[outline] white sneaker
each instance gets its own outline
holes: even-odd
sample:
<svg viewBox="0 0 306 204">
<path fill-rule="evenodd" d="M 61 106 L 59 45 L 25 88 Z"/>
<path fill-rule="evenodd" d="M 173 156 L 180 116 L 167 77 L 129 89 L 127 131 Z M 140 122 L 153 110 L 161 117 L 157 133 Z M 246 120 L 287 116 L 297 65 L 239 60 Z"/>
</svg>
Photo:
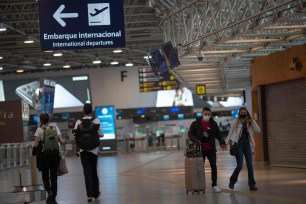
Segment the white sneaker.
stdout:
<svg viewBox="0 0 306 204">
<path fill-rule="evenodd" d="M 216 193 L 220 193 L 222 191 L 216 186 L 215 185 L 212 189 L 213 192 Z"/>
</svg>

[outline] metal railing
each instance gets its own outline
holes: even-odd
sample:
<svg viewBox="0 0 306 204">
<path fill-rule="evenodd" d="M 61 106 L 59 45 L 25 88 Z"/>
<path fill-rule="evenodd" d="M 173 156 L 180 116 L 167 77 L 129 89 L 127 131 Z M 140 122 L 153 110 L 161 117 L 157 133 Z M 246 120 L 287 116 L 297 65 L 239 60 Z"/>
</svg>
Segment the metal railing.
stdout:
<svg viewBox="0 0 306 204">
<path fill-rule="evenodd" d="M 33 142 L 27 142 L 23 143 L 12 143 L 0 144 L 0 170 L 9 168 L 18 167 L 29 165 L 29 157 L 32 154 Z"/>
</svg>

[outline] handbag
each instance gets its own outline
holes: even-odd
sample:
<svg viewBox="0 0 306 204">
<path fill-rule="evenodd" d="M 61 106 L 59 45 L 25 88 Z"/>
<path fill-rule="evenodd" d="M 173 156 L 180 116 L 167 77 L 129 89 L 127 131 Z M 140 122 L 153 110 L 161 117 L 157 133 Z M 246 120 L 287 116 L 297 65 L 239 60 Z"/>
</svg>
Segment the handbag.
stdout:
<svg viewBox="0 0 306 204">
<path fill-rule="evenodd" d="M 201 148 L 201 142 L 197 140 L 196 142 L 195 140 L 195 142 L 188 145 L 187 146 L 185 152 L 185 156 L 188 158 L 198 157 L 202 157 Z"/>
<path fill-rule="evenodd" d="M 234 156 L 238 156 L 239 154 L 238 147 L 238 143 L 234 142 L 234 144 L 231 144 L 230 147 L 230 155 Z"/>
<path fill-rule="evenodd" d="M 58 168 L 57 175 L 60 176 L 64 175 L 68 173 L 68 169 L 65 161 L 65 158 L 62 154 L 60 157 L 60 162 Z"/>
</svg>

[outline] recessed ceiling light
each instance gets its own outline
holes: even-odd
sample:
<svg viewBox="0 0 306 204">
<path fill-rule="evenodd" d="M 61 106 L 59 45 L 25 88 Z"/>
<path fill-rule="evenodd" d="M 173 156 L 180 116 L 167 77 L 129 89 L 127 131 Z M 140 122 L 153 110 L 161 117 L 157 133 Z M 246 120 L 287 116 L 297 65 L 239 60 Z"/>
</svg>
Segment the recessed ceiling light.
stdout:
<svg viewBox="0 0 306 204">
<path fill-rule="evenodd" d="M 25 44 L 29 44 L 34 43 L 34 39 L 30 36 L 24 41 Z"/>
<path fill-rule="evenodd" d="M 0 33 L 2 31 L 6 31 L 7 29 L 1 22 L 0 27 Z"/>
<path fill-rule="evenodd" d="M 0 55 L 0 59 L 3 59 L 2 55 L 1 57 Z"/>
<path fill-rule="evenodd" d="M 56 52 L 58 53 L 54 53 L 53 56 L 60 56 L 64 55 L 60 52 Z"/>
<path fill-rule="evenodd" d="M 133 64 L 130 60 L 129 62 L 124 65 L 126 66 L 133 66 Z"/>
<path fill-rule="evenodd" d="M 118 65 L 120 63 L 116 60 L 112 60 L 110 64 L 113 65 Z"/>
<path fill-rule="evenodd" d="M 69 68 L 72 67 L 68 64 L 66 64 L 62 67 L 65 68 Z"/>
<path fill-rule="evenodd" d="M 3 70 L 3 67 L 0 67 L 0 70 Z"/>
<path fill-rule="evenodd" d="M 150 58 L 152 58 L 152 56 L 150 55 L 142 57 L 145 59 Z"/>
<path fill-rule="evenodd" d="M 46 62 L 48 63 L 44 63 L 43 66 L 47 67 L 52 65 L 50 64 L 52 63 Z"/>
<path fill-rule="evenodd" d="M 91 63 L 96 64 L 100 64 L 101 62 L 102 61 L 98 58 L 97 58 Z"/>
<path fill-rule="evenodd" d="M 121 53 L 122 51 L 122 49 L 116 49 L 112 51 L 114 52 L 112 53 Z"/>
<path fill-rule="evenodd" d="M 46 50 L 48 51 L 43 51 L 47 53 L 50 52 L 54 52 L 51 50 Z"/>
<path fill-rule="evenodd" d="M 16 70 L 16 73 L 23 73 L 25 71 L 23 69 L 20 69 Z"/>
</svg>

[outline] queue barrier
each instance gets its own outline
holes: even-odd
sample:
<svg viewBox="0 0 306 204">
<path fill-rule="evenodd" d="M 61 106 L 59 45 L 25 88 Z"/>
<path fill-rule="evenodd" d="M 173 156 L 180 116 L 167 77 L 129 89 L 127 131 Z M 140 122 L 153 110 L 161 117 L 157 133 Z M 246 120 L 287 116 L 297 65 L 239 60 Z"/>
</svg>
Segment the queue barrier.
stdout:
<svg viewBox="0 0 306 204">
<path fill-rule="evenodd" d="M 14 143 L 0 144 L 0 170 L 15 167 L 19 167 L 29 165 L 29 157 L 32 154 L 33 142 L 28 142 L 24 143 Z"/>
</svg>

